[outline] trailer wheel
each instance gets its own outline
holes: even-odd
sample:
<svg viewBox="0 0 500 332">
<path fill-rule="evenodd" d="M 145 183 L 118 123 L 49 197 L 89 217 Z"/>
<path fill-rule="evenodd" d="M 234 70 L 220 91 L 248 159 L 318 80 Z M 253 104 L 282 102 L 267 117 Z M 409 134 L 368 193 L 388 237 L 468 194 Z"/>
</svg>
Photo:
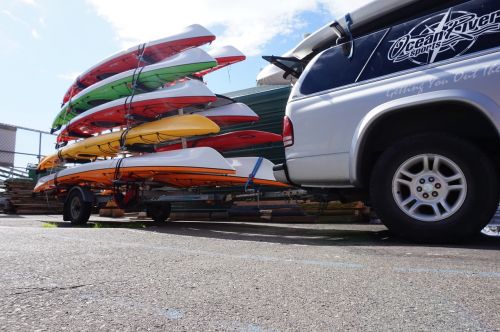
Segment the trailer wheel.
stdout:
<svg viewBox="0 0 500 332">
<path fill-rule="evenodd" d="M 69 195 L 64 205 L 65 215 L 73 225 L 85 225 L 89 219 L 91 214 L 92 208 L 92 202 L 85 202 L 82 192 L 79 190 L 72 190 Z"/>
<path fill-rule="evenodd" d="M 171 204 L 169 203 L 165 203 L 163 204 L 149 204 L 147 207 L 147 216 L 153 219 L 154 223 L 156 224 L 160 224 L 165 223 L 165 222 L 168 218 L 170 216 L 171 208 Z"/>
<path fill-rule="evenodd" d="M 402 237 L 419 242 L 456 242 L 476 234 L 489 223 L 497 207 L 499 194 L 497 176 L 491 160 L 479 149 L 469 142 L 453 136 L 442 134 L 422 134 L 404 139 L 387 149 L 378 160 L 371 177 L 370 196 L 376 211 L 383 223 L 394 233 Z"/>
</svg>

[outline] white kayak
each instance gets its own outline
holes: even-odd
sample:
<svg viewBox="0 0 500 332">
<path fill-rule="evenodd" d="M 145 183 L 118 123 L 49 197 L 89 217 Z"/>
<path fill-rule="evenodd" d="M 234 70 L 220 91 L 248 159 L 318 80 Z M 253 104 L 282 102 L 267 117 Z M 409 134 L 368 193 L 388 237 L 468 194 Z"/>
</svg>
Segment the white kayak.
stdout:
<svg viewBox="0 0 500 332">
<path fill-rule="evenodd" d="M 268 160 L 250 157 L 226 159 L 214 149 L 206 147 L 199 147 L 180 150 L 161 152 L 138 156 L 93 162 L 62 170 L 56 173 L 40 178 L 35 187 L 34 192 L 42 192 L 58 188 L 67 188 L 77 185 L 84 185 L 95 188 L 109 188 L 113 186 L 114 181 L 118 180 L 125 183 L 146 181 L 160 183 L 178 187 L 209 186 L 221 185 L 226 186 L 244 185 L 252 174 L 252 183 L 256 185 L 287 186 L 275 180 L 272 170 L 273 164 Z"/>
</svg>

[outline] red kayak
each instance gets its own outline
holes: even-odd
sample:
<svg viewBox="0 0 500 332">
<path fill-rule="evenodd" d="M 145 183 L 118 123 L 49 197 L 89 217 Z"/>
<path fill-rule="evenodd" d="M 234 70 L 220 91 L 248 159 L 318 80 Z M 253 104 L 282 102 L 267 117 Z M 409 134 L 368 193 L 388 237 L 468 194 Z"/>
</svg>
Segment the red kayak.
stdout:
<svg viewBox="0 0 500 332">
<path fill-rule="evenodd" d="M 212 42 L 216 38 L 213 34 L 200 25 L 192 25 L 185 28 L 184 31 L 172 36 L 158 40 L 142 44 L 117 53 L 107 58 L 80 75 L 71 86 L 65 94 L 63 100 L 63 104 L 79 92 L 97 82 L 114 75 L 125 71 L 159 62 L 170 56 L 191 48 L 196 47 Z"/>
<path fill-rule="evenodd" d="M 188 148 L 197 147 L 210 147 L 220 152 L 230 151 L 252 147 L 256 145 L 268 144 L 278 142 L 282 142 L 282 135 L 262 131 L 252 130 L 241 130 L 214 136 L 189 140 L 186 142 Z M 175 143 L 159 147 L 154 151 L 159 152 L 182 149 L 182 143 Z"/>
<path fill-rule="evenodd" d="M 214 95 L 202 82 L 195 80 L 190 80 L 168 88 L 135 96 L 131 102 L 123 98 L 98 106 L 74 118 L 61 131 L 57 139 L 57 143 L 62 143 L 79 138 L 88 137 L 107 130 L 127 125 L 127 118 L 130 125 L 134 125 L 154 120 L 164 116 L 168 113 L 177 114 L 176 110 L 184 109 L 184 114 L 197 114 L 205 116 L 220 126 L 226 126 L 246 122 L 254 122 L 259 120 L 259 116 L 245 104 L 235 102 L 231 99 L 221 96 Z"/>
<path fill-rule="evenodd" d="M 209 51 L 207 53 L 214 58 L 217 62 L 217 66 L 211 68 L 194 74 L 192 75 L 200 78 L 207 74 L 225 67 L 242 61 L 246 59 L 246 56 L 233 46 L 224 46 L 224 47 Z"/>
<path fill-rule="evenodd" d="M 156 119 L 166 113 L 195 105 L 203 109 L 207 108 L 207 104 L 217 102 L 218 98 L 208 89 L 204 83 L 196 80 L 190 80 L 165 89 L 138 95 L 119 99 L 97 106 L 90 110 L 79 115 L 70 121 L 61 131 L 57 138 L 57 143 L 66 142 L 81 137 L 88 137 L 106 130 L 127 125 L 127 120 L 133 124 Z"/>
<path fill-rule="evenodd" d="M 203 111 L 193 112 L 184 112 L 187 113 L 194 113 L 205 116 L 216 123 L 221 127 L 233 125 L 241 123 L 250 122 L 257 122 L 260 118 L 255 112 L 246 105 L 242 103 L 235 102 L 230 104 L 218 107 L 212 107 Z"/>
<path fill-rule="evenodd" d="M 212 72 L 216 71 L 220 69 L 234 64 L 245 60 L 246 56 L 233 46 L 224 46 L 224 47 L 213 50 L 207 52 L 210 56 L 216 60 L 217 65 L 213 67 L 190 75 L 190 77 L 202 80 L 204 76 Z M 191 79 L 186 77 L 175 82 L 171 82 L 164 85 L 164 87 L 168 87 L 176 84 Z"/>
</svg>

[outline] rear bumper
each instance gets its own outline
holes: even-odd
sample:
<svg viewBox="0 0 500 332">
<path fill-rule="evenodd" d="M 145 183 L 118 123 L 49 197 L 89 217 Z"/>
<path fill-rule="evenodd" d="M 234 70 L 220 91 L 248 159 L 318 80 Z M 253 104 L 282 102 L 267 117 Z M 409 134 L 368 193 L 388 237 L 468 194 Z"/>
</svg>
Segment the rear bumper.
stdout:
<svg viewBox="0 0 500 332">
<path fill-rule="evenodd" d="M 284 164 L 278 164 L 274 166 L 273 167 L 273 171 L 275 179 L 280 182 L 292 185 L 297 186 L 290 180 L 286 163 L 282 163 Z"/>
</svg>

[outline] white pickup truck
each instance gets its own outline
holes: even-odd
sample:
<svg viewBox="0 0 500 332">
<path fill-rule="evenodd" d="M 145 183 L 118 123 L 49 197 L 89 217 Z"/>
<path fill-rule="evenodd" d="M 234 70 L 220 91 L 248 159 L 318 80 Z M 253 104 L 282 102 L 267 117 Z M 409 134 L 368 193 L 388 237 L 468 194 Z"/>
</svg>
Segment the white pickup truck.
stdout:
<svg viewBox="0 0 500 332">
<path fill-rule="evenodd" d="M 264 57 L 285 71 L 285 75 L 296 80 L 287 106 L 283 132 L 287 163 L 274 167 L 277 179 L 299 186 L 323 188 L 340 197 L 360 197 L 373 206 L 381 220 L 392 232 L 415 241 L 428 242 L 458 241 L 479 232 L 491 219 L 499 203 L 500 137 L 500 0 L 444 1 L 376 0 L 311 35 L 285 57 Z"/>
</svg>

